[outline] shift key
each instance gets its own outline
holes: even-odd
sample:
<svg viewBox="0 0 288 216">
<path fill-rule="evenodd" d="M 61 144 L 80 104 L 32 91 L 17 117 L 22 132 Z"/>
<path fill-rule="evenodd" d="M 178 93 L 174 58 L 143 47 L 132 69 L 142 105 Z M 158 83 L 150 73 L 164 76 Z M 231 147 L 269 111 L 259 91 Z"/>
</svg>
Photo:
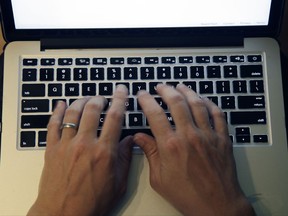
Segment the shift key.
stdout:
<svg viewBox="0 0 288 216">
<path fill-rule="evenodd" d="M 266 112 L 264 111 L 252 111 L 250 112 L 231 112 L 230 114 L 231 120 L 231 124 L 234 125 L 238 125 L 255 124 L 266 124 Z"/>
<path fill-rule="evenodd" d="M 41 128 L 47 128 L 48 123 L 50 118 L 50 115 L 24 115 L 22 116 L 21 117 L 21 128 L 24 129 Z"/>
</svg>

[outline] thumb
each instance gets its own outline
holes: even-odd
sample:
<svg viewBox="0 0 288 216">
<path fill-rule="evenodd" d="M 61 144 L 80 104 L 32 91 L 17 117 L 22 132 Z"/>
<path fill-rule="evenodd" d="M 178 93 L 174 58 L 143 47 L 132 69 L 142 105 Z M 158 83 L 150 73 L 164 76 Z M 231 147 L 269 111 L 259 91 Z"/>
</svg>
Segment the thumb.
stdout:
<svg viewBox="0 0 288 216">
<path fill-rule="evenodd" d="M 157 163 L 158 153 L 157 144 L 154 138 L 146 134 L 142 133 L 138 133 L 134 135 L 134 142 L 142 149 L 146 156 L 148 160 L 150 167 L 150 169 L 154 167 L 155 167 L 156 163 Z"/>
</svg>

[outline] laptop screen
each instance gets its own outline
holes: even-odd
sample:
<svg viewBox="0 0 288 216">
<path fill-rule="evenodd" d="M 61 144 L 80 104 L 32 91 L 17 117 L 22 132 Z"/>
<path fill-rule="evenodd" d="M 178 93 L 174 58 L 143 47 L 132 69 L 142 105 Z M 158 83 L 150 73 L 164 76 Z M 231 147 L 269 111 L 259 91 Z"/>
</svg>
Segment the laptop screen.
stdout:
<svg viewBox="0 0 288 216">
<path fill-rule="evenodd" d="M 18 29 L 83 29 L 88 28 L 92 29 L 121 28 L 148 28 L 201 27 L 216 27 L 257 26 L 265 26 L 269 24 L 270 9 L 272 0 L 179 0 L 175 1 L 159 0 L 85 0 L 78 1 L 64 0 L 12 0 L 12 5 L 15 28 Z"/>
</svg>

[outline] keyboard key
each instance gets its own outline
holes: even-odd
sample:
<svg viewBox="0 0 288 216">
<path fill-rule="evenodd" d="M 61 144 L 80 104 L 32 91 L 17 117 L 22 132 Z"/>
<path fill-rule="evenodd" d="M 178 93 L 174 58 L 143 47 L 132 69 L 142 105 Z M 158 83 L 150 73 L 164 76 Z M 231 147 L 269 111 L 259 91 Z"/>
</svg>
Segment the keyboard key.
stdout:
<svg viewBox="0 0 288 216">
<path fill-rule="evenodd" d="M 149 93 L 152 95 L 156 95 L 157 93 L 156 88 L 157 90 L 157 85 L 161 83 L 162 82 L 149 82 Z"/>
<path fill-rule="evenodd" d="M 104 80 L 104 68 L 91 68 L 90 70 L 90 74 L 91 80 Z"/>
<path fill-rule="evenodd" d="M 35 147 L 35 132 L 33 131 L 24 131 L 26 132 L 21 132 L 20 139 L 20 147 L 27 148 Z"/>
<path fill-rule="evenodd" d="M 230 93 L 230 82 L 228 81 L 216 81 L 216 92 L 219 93 Z"/>
<path fill-rule="evenodd" d="M 143 114 L 141 113 L 130 113 L 128 114 L 129 122 L 129 126 L 133 127 L 136 126 L 141 126 L 145 125 L 143 123 Z"/>
<path fill-rule="evenodd" d="M 69 68 L 58 68 L 57 71 L 57 81 L 70 81 L 71 79 L 71 69 Z"/>
<path fill-rule="evenodd" d="M 144 60 L 145 64 L 158 64 L 159 62 L 159 58 L 157 57 L 145 57 Z"/>
<path fill-rule="evenodd" d="M 202 66 L 193 66 L 191 67 L 190 68 L 190 72 L 191 74 L 190 73 L 191 78 L 204 78 L 204 67 Z"/>
<path fill-rule="evenodd" d="M 62 96 L 62 84 L 48 84 L 48 96 L 54 96 L 52 97 L 58 96 Z"/>
<path fill-rule="evenodd" d="M 237 66 L 224 66 L 224 78 L 236 78 L 238 77 L 238 73 Z"/>
<path fill-rule="evenodd" d="M 169 67 L 157 67 L 157 78 L 160 79 L 171 79 L 171 68 Z"/>
<path fill-rule="evenodd" d="M 26 69 L 23 69 L 22 81 L 36 81 L 37 79 L 37 69 L 30 69 L 24 68 Z"/>
<path fill-rule="evenodd" d="M 114 68 L 108 68 L 107 71 L 107 79 L 110 80 L 121 80 L 121 68 L 119 67 L 120 68 L 116 67 L 112 67 Z"/>
<path fill-rule="evenodd" d="M 79 84 L 75 84 L 71 83 L 72 84 L 65 84 L 65 96 L 79 96 Z"/>
<path fill-rule="evenodd" d="M 266 112 L 264 111 L 249 111 L 245 112 L 231 112 L 230 114 L 231 120 L 231 124 L 234 125 L 260 124 L 266 124 Z"/>
<path fill-rule="evenodd" d="M 199 86 L 200 94 L 212 94 L 214 92 L 213 89 L 213 82 L 211 81 L 201 81 L 200 83 L 199 81 Z"/>
<path fill-rule="evenodd" d="M 82 86 L 82 96 L 95 96 L 96 94 L 96 84 L 94 83 L 83 83 Z"/>
<path fill-rule="evenodd" d="M 237 55 L 235 56 L 230 56 L 230 61 L 232 62 L 236 62 L 236 63 L 240 62 L 244 62 L 245 61 L 245 57 L 242 55 Z"/>
<path fill-rule="evenodd" d="M 132 83 L 132 93 L 133 95 L 137 95 L 138 91 L 142 90 L 146 90 L 146 83 L 144 82 L 134 82 L 136 83 Z"/>
<path fill-rule="evenodd" d="M 196 63 L 210 63 L 210 56 L 197 56 L 196 59 Z"/>
<path fill-rule="evenodd" d="M 124 58 L 120 57 L 121 58 L 111 58 L 110 61 L 111 64 L 124 64 Z"/>
<path fill-rule="evenodd" d="M 251 93 L 264 93 L 264 85 L 263 80 L 253 80 L 249 82 L 250 86 L 250 89 Z"/>
<path fill-rule="evenodd" d="M 51 66 L 55 65 L 56 60 L 53 58 L 45 58 L 41 59 L 41 65 L 44 66 Z"/>
<path fill-rule="evenodd" d="M 84 81 L 88 80 L 88 69 L 86 68 L 74 68 L 73 74 L 74 76 L 74 80 L 77 81 Z"/>
<path fill-rule="evenodd" d="M 88 58 L 76 58 L 76 65 L 90 65 L 90 59 Z"/>
<path fill-rule="evenodd" d="M 233 92 L 236 93 L 247 93 L 247 85 L 246 81 L 242 80 L 238 81 L 233 81 Z"/>
<path fill-rule="evenodd" d="M 41 68 L 40 71 L 40 81 L 53 81 L 54 79 L 54 69 L 52 68 Z"/>
<path fill-rule="evenodd" d="M 106 96 L 112 95 L 113 93 L 113 84 L 111 83 L 99 83 L 99 95 Z"/>
<path fill-rule="evenodd" d="M 251 138 L 250 135 L 236 135 L 236 142 L 239 143 L 250 143 L 251 142 Z"/>
<path fill-rule="evenodd" d="M 162 57 L 161 59 L 163 64 L 172 64 L 176 63 L 176 58 L 174 57 Z"/>
<path fill-rule="evenodd" d="M 239 109 L 242 109 L 265 108 L 265 97 L 263 96 L 238 96 L 238 105 Z"/>
<path fill-rule="evenodd" d="M 42 128 L 46 128 L 50 118 L 50 115 L 24 115 L 22 116 L 21 117 L 21 128 L 24 129 L 31 129 Z"/>
<path fill-rule="evenodd" d="M 262 62 L 262 56 L 260 55 L 248 55 L 247 59 L 248 57 L 248 62 Z"/>
<path fill-rule="evenodd" d="M 236 135 L 249 135 L 250 137 L 251 131 L 250 133 L 250 128 L 248 127 L 239 127 L 235 129 L 236 131 Z"/>
<path fill-rule="evenodd" d="M 240 73 L 242 78 L 254 78 L 263 77 L 263 69 L 262 65 L 241 65 L 240 68 Z"/>
<path fill-rule="evenodd" d="M 22 112 L 25 113 L 42 112 L 48 112 L 49 110 L 49 100 L 47 99 L 36 99 L 34 100 L 22 100 L 21 106 L 22 108 Z"/>
<path fill-rule="evenodd" d="M 183 56 L 179 57 L 179 63 L 188 64 L 189 63 L 193 63 L 193 57 L 191 56 Z"/>
<path fill-rule="evenodd" d="M 139 57 L 130 57 L 127 59 L 127 63 L 130 64 L 141 64 L 141 58 Z"/>
<path fill-rule="evenodd" d="M 235 109 L 236 105 L 235 107 L 235 97 L 233 96 L 222 96 L 221 99 L 221 108 L 224 109 Z"/>
<path fill-rule="evenodd" d="M 65 65 L 72 65 L 73 63 L 73 59 L 71 58 L 59 58 L 58 61 L 58 65 L 64 66 Z"/>
<path fill-rule="evenodd" d="M 138 78 L 138 68 L 136 67 L 125 67 L 124 70 L 124 79 L 127 80 L 137 80 Z"/>
<path fill-rule="evenodd" d="M 153 80 L 154 78 L 154 68 L 152 67 L 141 67 L 141 79 L 144 80 L 142 79 L 147 80 Z"/>
<path fill-rule="evenodd" d="M 45 84 L 23 84 L 22 87 L 22 97 L 41 97 L 45 96 Z"/>
<path fill-rule="evenodd" d="M 210 78 L 221 78 L 221 70 L 220 66 L 208 66 L 207 69 L 207 77 Z"/>
<path fill-rule="evenodd" d="M 23 59 L 23 65 L 26 66 L 36 66 L 38 63 L 38 59 Z"/>
<path fill-rule="evenodd" d="M 174 67 L 174 78 L 177 79 L 187 79 L 188 77 L 187 71 L 187 67 Z"/>
<path fill-rule="evenodd" d="M 107 63 L 107 58 L 93 58 L 93 64 L 96 65 L 106 65 Z"/>
<path fill-rule="evenodd" d="M 196 82 L 194 81 L 186 81 L 182 83 L 187 86 L 189 88 L 196 92 L 197 92 Z"/>
<path fill-rule="evenodd" d="M 39 131 L 38 134 L 38 146 L 41 147 L 46 147 L 47 143 L 46 139 L 47 135 L 47 131 Z"/>
<path fill-rule="evenodd" d="M 226 63 L 227 61 L 227 56 L 213 56 L 213 62 L 216 63 Z"/>
<path fill-rule="evenodd" d="M 268 143 L 268 136 L 266 135 L 254 135 L 253 137 L 253 141 L 256 143 Z"/>
</svg>

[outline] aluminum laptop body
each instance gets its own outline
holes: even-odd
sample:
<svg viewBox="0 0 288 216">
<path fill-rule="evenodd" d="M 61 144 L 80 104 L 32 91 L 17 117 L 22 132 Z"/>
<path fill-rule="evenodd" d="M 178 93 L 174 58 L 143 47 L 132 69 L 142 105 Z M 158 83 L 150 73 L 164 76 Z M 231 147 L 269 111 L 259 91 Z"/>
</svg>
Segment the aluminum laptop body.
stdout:
<svg viewBox="0 0 288 216">
<path fill-rule="evenodd" d="M 45 147 L 40 146 L 25 148 L 25 141 L 20 143 L 22 131 L 35 132 L 22 123 L 22 117 L 32 110 L 23 109 L 23 101 L 27 101 L 23 85 L 26 85 L 22 69 L 24 60 L 39 59 L 70 57 L 89 57 L 92 62 L 94 58 L 116 58 L 120 56 L 128 59 L 132 56 L 139 58 L 143 61 L 148 56 L 175 56 L 177 64 L 187 56 L 193 57 L 192 68 L 194 63 L 202 67 L 201 60 L 208 56 L 214 64 L 213 58 L 228 56 L 229 65 L 226 61 L 220 67 L 230 66 L 230 61 L 236 61 L 237 69 L 242 69 L 241 56 L 251 60 L 249 65 L 260 59 L 262 72 L 261 82 L 265 91 L 259 97 L 261 102 L 253 103 L 253 109 L 259 106 L 265 115 L 249 125 L 242 124 L 242 128 L 254 131 L 253 135 L 239 137 L 232 134 L 238 177 L 242 188 L 254 207 L 258 215 L 273 215 L 284 216 L 288 214 L 288 157 L 279 47 L 275 37 L 279 29 L 284 1 L 269 0 L 239 1 L 214 0 L 205 5 L 200 1 L 179 1 L 175 3 L 148 1 L 144 4 L 135 4 L 131 1 L 115 1 L 112 5 L 88 0 L 79 2 L 60 0 L 55 1 L 11 0 L 1 0 L 2 26 L 8 44 L 5 49 L 4 58 L 3 102 L 0 171 L 0 215 L 25 215 L 36 198 L 39 180 L 43 166 Z M 148 162 L 143 154 L 134 154 L 129 179 L 128 190 L 124 198 L 111 214 L 115 215 L 181 215 L 150 187 Z M 242 74 L 239 79 L 245 83 L 253 83 L 254 78 L 259 76 L 258 72 L 249 71 L 252 78 L 247 78 Z M 228 115 L 229 132 L 234 133 L 237 129 L 231 123 L 230 116 L 235 115 L 233 110 Z M 208 96 L 218 96 L 223 106 L 222 95 L 216 92 Z M 265 123 L 265 136 L 261 136 L 263 123 Z M 204 78 L 196 81 L 197 85 L 204 81 Z M 234 99 L 240 100 L 239 96 L 235 93 Z M 235 112 L 240 113 L 238 105 Z M 190 78 L 186 82 L 195 81 Z M 46 95 L 39 99 L 47 99 Z M 52 83 L 46 82 L 45 87 Z M 194 21 L 197 17 L 203 19 Z M 133 79 L 128 85 L 133 85 Z M 35 67 L 40 70 L 38 63 Z M 231 85 L 234 81 L 228 80 Z M 241 13 L 246 15 L 240 17 Z"/>
</svg>

